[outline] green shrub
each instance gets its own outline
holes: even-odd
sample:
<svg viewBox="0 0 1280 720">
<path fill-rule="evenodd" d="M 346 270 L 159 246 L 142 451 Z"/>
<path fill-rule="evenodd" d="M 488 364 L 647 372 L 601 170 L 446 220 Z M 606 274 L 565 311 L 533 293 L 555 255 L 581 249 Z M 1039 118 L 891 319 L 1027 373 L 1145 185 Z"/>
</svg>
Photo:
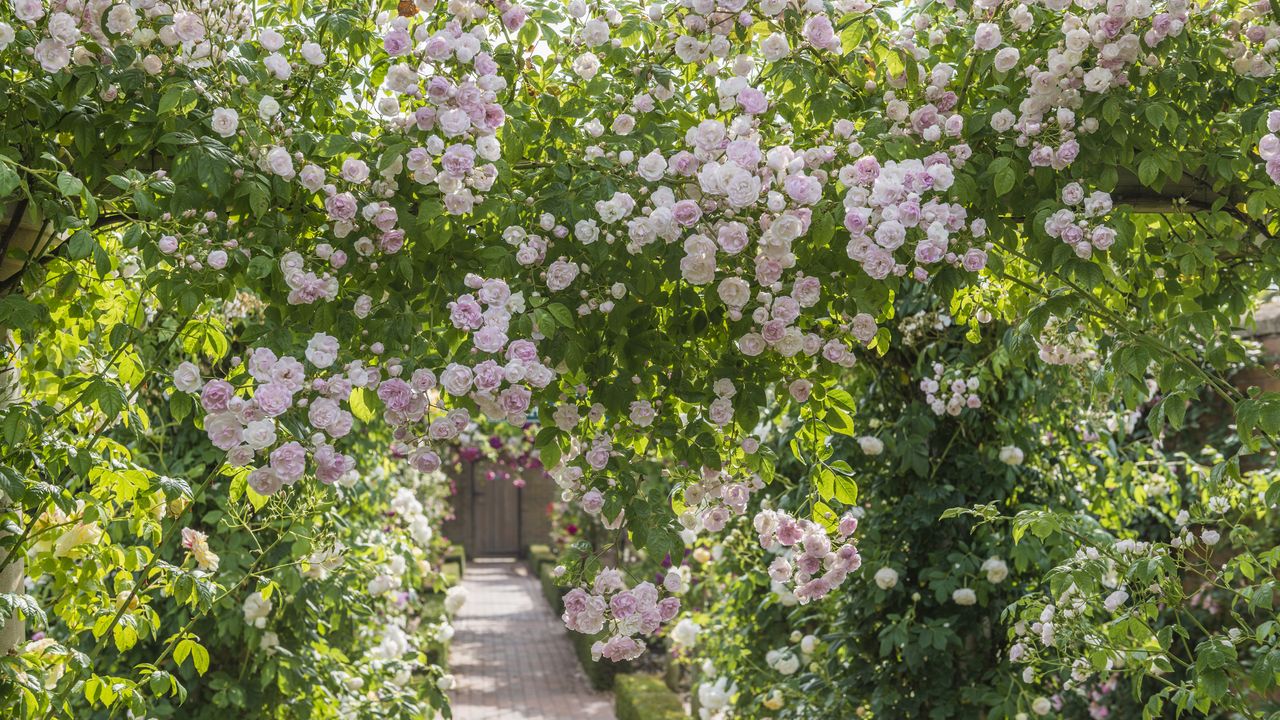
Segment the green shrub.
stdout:
<svg viewBox="0 0 1280 720">
<path fill-rule="evenodd" d="M 558 616 L 563 613 L 563 603 L 562 598 L 564 593 L 563 589 L 558 586 L 552 574 L 552 565 L 544 564 L 538 569 L 538 575 L 542 588 L 543 594 L 554 613 Z"/>
<path fill-rule="evenodd" d="M 616 678 L 614 688 L 617 720 L 675 720 L 687 718 L 680 697 L 667 687 L 660 675 L 646 673 L 623 674 Z"/>
<path fill-rule="evenodd" d="M 526 555 L 526 560 L 530 570 L 535 576 L 539 575 L 542 565 L 547 564 L 555 565 L 556 557 L 549 547 L 544 544 L 535 544 L 528 547 Z"/>
<path fill-rule="evenodd" d="M 440 621 L 446 619 L 445 600 L 445 593 L 431 593 L 422 593 L 419 599 L 422 622 L 421 629 L 419 633 L 419 646 L 427 656 L 429 662 L 447 669 L 449 650 L 449 642 L 436 639 L 430 629 Z"/>
<path fill-rule="evenodd" d="M 441 567 L 441 576 L 444 578 L 446 587 L 450 587 L 456 585 L 463 578 L 463 564 L 455 560 L 446 560 Z"/>
<path fill-rule="evenodd" d="M 456 564 L 456 578 L 460 580 L 464 576 L 466 559 L 465 554 L 465 549 L 460 545 L 454 545 L 449 551 L 445 553 L 443 560 L 446 568 L 451 564 Z"/>
</svg>

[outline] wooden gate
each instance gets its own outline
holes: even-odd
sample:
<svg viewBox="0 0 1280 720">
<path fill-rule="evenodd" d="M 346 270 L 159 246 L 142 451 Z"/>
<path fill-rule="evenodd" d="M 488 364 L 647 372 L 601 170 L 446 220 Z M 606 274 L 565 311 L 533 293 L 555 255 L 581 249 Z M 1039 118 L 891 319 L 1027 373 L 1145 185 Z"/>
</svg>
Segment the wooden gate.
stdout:
<svg viewBox="0 0 1280 720">
<path fill-rule="evenodd" d="M 471 553 L 476 556 L 516 556 L 520 551 L 521 525 L 522 521 L 521 492 L 509 479 L 487 479 L 490 468 L 486 463 L 471 463 L 469 468 L 470 482 Z"/>
</svg>

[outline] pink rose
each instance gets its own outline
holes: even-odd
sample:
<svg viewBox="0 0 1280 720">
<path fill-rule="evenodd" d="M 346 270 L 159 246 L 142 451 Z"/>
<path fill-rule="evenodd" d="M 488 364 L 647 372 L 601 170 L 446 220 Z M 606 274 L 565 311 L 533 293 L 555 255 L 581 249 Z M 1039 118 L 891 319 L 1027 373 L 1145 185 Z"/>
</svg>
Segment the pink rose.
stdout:
<svg viewBox="0 0 1280 720">
<path fill-rule="evenodd" d="M 306 451 L 297 441 L 292 441 L 277 448 L 270 453 L 270 467 L 282 483 L 291 485 L 299 479 L 305 473 L 306 459 Z"/>
<path fill-rule="evenodd" d="M 210 380 L 204 387 L 201 396 L 202 407 L 208 412 L 218 412 L 227 410 L 228 403 L 235 394 L 235 388 L 228 382 L 221 379 Z"/>
</svg>

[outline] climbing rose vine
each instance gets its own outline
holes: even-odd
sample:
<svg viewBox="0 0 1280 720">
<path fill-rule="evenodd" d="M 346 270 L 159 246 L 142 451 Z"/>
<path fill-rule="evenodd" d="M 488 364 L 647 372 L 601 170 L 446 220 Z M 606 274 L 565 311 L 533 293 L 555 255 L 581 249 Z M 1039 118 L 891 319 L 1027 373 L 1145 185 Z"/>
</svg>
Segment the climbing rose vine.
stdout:
<svg viewBox="0 0 1280 720">
<path fill-rule="evenodd" d="M 664 571 L 660 584 L 605 565 L 598 548 L 575 546 L 562 561 L 566 625 L 600 637 L 593 656 L 630 661 L 663 633 L 697 636 L 680 617 L 694 548 L 738 547 L 745 577 L 770 588 L 770 604 L 818 606 L 872 582 L 887 592 L 901 577 L 887 564 L 860 581 L 864 531 L 878 543 L 881 507 L 858 496 L 866 462 L 885 454 L 942 488 L 949 449 L 979 436 L 956 430 L 941 450 L 922 440 L 940 423 L 984 423 L 1008 398 L 1011 366 L 1085 418 L 1113 405 L 1147 417 L 1152 447 L 1212 400 L 1236 426 L 1236 454 L 1218 465 L 1237 476 L 1280 435 L 1280 394 L 1236 387 L 1227 378 L 1249 355 L 1237 332 L 1277 280 L 1280 215 L 1280 13 L 1268 1 L 1078 0 L 875 3 L 863 0 L 479 1 L 297 4 L 227 0 L 0 0 L 0 324 L 7 332 L 0 571 L 13 567 L 0 612 L 41 626 L 37 645 L 4 640 L 2 707 L 27 718 L 176 709 L 211 666 L 204 640 L 259 650 L 262 694 L 247 701 L 236 677 L 218 677 L 216 707 L 270 706 L 315 664 L 327 677 L 306 700 L 315 717 L 340 717 L 413 692 L 412 672 L 436 676 L 425 704 L 441 708 L 449 681 L 408 636 L 407 581 L 441 583 L 431 538 L 444 510 L 414 506 L 408 493 L 439 493 L 442 455 L 479 425 L 531 425 L 536 457 L 569 502 Z M 1076 602 L 1080 588 L 1018 607 L 1009 663 L 1080 651 L 1049 641 L 1025 619 Z M 1035 445 L 1003 418 L 982 457 L 1003 470 L 1055 452 L 1053 432 Z M 712 664 L 698 694 L 706 716 L 754 703 Z M 1050 712 L 1035 688 L 1058 676 L 1048 666 L 1024 674 L 1006 715 Z M 1216 675 L 1178 708 L 1237 705 Z M 315 630 L 327 622 L 364 660 L 335 660 Z M 353 621 L 337 618 L 357 594 L 380 599 Z M 1165 665 L 1116 662 L 1105 669 L 1156 677 Z M 972 586 L 944 592 L 963 608 L 987 602 Z M 797 672 L 799 655 L 774 648 L 767 666 Z M 1139 593 L 1115 590 L 1098 605 L 1111 614 Z M 276 657 L 282 632 L 291 632 L 297 666 Z M 1274 627 L 1257 638 L 1262 657 L 1276 657 Z M 1009 570 L 994 554 L 981 559 L 987 579 Z M 1080 614 L 1070 639 L 1086 647 L 1091 630 Z M 1092 676 L 1068 657 L 1067 685 Z M 901 386 L 892 403 L 863 403 L 883 390 Z M 1062 380 L 1091 373 L 1087 393 Z M 379 523 L 386 506 L 404 523 Z M 763 707 L 783 708 L 781 689 Z"/>
</svg>

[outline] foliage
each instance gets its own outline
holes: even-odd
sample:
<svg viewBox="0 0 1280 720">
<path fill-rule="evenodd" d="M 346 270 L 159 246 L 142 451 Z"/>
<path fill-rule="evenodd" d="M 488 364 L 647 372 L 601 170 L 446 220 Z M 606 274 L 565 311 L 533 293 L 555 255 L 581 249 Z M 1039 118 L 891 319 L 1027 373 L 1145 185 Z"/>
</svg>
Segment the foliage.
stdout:
<svg viewBox="0 0 1280 720">
<path fill-rule="evenodd" d="M 639 720 L 643 719 L 666 720 L 678 720 L 687 717 L 677 695 L 667 688 L 660 676 L 642 673 L 635 673 L 618 676 L 614 687 L 618 720 Z"/>
<path fill-rule="evenodd" d="M 510 423 L 573 502 L 606 530 L 565 550 L 566 621 L 602 641 L 587 651 L 620 661 L 644 651 L 647 636 L 677 632 L 680 598 L 699 601 L 709 667 L 697 692 L 704 714 L 842 713 L 1037 715 L 1106 703 L 1127 683 L 1148 718 L 1178 712 L 1261 717 L 1280 669 L 1272 613 L 1279 392 L 1230 380 L 1259 361 L 1239 332 L 1278 281 L 1280 13 L 1268 2 L 811 2 L 445 2 L 342 4 L 3 0 L 0 14 L 0 326 L 7 330 L 5 403 L 0 413 L 1 570 L 22 560 L 29 585 L 0 594 L 1 606 L 46 634 L 0 659 L 0 707 L 17 718 L 197 714 L 247 707 L 274 717 L 414 716 L 442 706 L 450 680 L 406 639 L 415 591 L 440 589 L 441 453 L 480 422 Z M 1208 453 L 1188 429 L 1213 411 L 1233 428 Z M 715 561 L 700 591 L 682 566 L 691 546 Z M 308 574 L 339 541 L 345 560 L 321 579 Z M 603 561 L 625 546 L 641 561 L 625 572 Z M 875 585 L 879 569 L 893 568 L 901 585 Z M 784 690 L 767 677 L 796 664 Z M 283 649 L 259 653 L 270 631 Z"/>
</svg>

